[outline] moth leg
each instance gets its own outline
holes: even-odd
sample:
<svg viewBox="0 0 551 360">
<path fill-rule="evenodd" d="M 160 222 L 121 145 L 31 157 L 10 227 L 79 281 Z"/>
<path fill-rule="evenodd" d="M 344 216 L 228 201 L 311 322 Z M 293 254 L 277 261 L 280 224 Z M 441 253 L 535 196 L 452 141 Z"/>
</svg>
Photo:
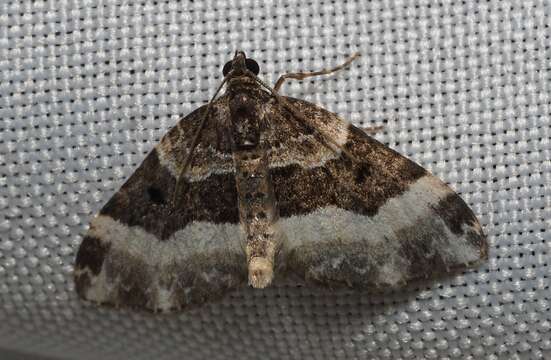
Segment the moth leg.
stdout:
<svg viewBox="0 0 551 360">
<path fill-rule="evenodd" d="M 311 77 L 321 75 L 326 75 L 340 70 L 346 67 L 352 63 L 356 59 L 360 56 L 360 53 L 355 53 L 351 56 L 342 64 L 330 69 L 326 69 L 318 71 L 310 72 L 287 73 L 280 76 L 278 80 L 277 80 L 273 89 L 277 93 L 283 84 L 287 79 L 291 79 L 302 80 Z"/>
<path fill-rule="evenodd" d="M 362 130 L 368 134 L 373 135 L 380 132 L 384 130 L 384 126 L 380 125 L 380 126 L 362 127 L 361 128 Z"/>
</svg>

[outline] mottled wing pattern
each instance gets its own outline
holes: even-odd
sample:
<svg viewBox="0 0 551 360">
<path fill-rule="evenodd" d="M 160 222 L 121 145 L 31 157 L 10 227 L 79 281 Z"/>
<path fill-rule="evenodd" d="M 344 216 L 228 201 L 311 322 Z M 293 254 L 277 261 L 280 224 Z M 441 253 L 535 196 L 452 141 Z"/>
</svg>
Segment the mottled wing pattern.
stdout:
<svg viewBox="0 0 551 360">
<path fill-rule="evenodd" d="M 337 140 L 338 147 L 352 155 L 358 162 L 353 161 L 341 151 L 330 151 L 320 138 L 319 134 L 299 125 L 301 121 L 285 110 L 272 112 L 272 133 L 267 134 L 267 143 L 280 144 L 271 152 L 270 173 L 280 213 L 279 226 L 287 238 L 281 258 L 285 259 L 285 267 L 308 281 L 328 285 L 340 284 L 370 288 L 397 287 L 411 280 L 448 272 L 479 262 L 487 256 L 487 244 L 479 223 L 465 202 L 444 183 L 413 162 L 368 136 L 361 130 L 337 117 L 333 114 L 305 101 L 287 98 L 289 102 L 320 130 Z M 293 131 L 283 135 L 276 133 L 288 127 L 294 127 Z"/>
<path fill-rule="evenodd" d="M 228 290 L 246 281 L 247 276 L 245 255 L 240 244 L 239 216 L 232 155 L 224 124 L 220 123 L 225 107 L 216 101 L 195 151 L 191 165 L 185 176 L 186 190 L 176 206 L 172 205 L 171 197 L 175 188 L 176 180 L 205 107 L 200 108 L 186 117 L 165 135 L 135 172 L 93 219 L 77 255 L 75 270 L 75 281 L 78 294 L 86 300 L 118 306 L 130 306 L 158 311 L 174 310 L 220 297 Z"/>
</svg>

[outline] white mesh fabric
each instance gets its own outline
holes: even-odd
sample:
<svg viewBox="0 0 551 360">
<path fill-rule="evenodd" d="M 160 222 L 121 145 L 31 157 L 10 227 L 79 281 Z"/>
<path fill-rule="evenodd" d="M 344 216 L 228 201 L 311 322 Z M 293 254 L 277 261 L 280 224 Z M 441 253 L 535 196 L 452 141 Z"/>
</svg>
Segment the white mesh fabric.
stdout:
<svg viewBox="0 0 551 360">
<path fill-rule="evenodd" d="M 551 357 L 549 229 L 551 223 L 550 176 L 551 4 L 545 1 L 404 1 L 289 1 L 276 5 L 258 1 L 209 2 L 126 0 L 75 1 L 5 0 L 0 3 L 0 344 L 0 358 L 9 359 L 23 353 L 27 358 L 82 359 L 300 359 L 441 358 L 534 359 Z M 221 80 L 221 67 L 240 48 L 261 64 L 261 76 L 272 84 L 285 71 L 312 70 L 338 64 L 356 50 L 363 55 L 351 68 L 328 77 L 286 84 L 281 91 L 319 104 L 358 124 L 386 126 L 376 137 L 416 161 L 453 186 L 472 207 L 490 238 L 490 260 L 475 271 L 382 295 L 346 290 L 330 291 L 285 285 L 265 290 L 241 289 L 219 302 L 179 314 L 158 316 L 83 306 L 75 295 L 71 273 L 75 254 L 91 217 L 113 194 L 161 137 L 178 119 L 207 101 Z"/>
</svg>

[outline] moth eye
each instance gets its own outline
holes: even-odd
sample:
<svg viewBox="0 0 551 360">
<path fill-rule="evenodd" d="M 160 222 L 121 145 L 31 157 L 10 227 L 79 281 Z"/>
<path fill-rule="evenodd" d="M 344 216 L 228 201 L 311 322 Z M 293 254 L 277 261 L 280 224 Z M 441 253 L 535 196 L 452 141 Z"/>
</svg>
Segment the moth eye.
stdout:
<svg viewBox="0 0 551 360">
<path fill-rule="evenodd" d="M 255 60 L 248 58 L 245 61 L 245 65 L 247 69 L 253 73 L 253 74 L 258 75 L 259 71 L 259 66 L 258 64 Z M 222 71 L 224 78 L 232 69 L 232 67 L 233 61 L 228 61 L 224 66 Z"/>
<path fill-rule="evenodd" d="M 232 61 L 228 61 L 224 66 L 222 72 L 224 77 L 231 71 L 232 67 Z"/>
<path fill-rule="evenodd" d="M 165 203 L 165 201 L 164 196 L 160 189 L 152 186 L 147 188 L 147 192 L 149 197 L 151 201 L 157 204 L 161 204 Z"/>
<path fill-rule="evenodd" d="M 247 69 L 253 73 L 253 74 L 258 75 L 259 71 L 259 67 L 258 63 L 255 60 L 248 58 L 246 60 L 246 65 Z"/>
</svg>

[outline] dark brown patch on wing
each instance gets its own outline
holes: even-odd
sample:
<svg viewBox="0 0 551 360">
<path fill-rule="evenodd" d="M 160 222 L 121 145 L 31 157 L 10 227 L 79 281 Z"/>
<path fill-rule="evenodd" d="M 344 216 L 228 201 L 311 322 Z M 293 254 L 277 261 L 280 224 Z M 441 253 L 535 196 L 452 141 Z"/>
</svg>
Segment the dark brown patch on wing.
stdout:
<svg viewBox="0 0 551 360">
<path fill-rule="evenodd" d="M 148 307 L 148 303 L 152 294 L 148 294 L 144 287 L 144 283 L 141 283 L 139 278 L 126 277 L 122 280 L 121 284 L 125 284 L 119 286 L 117 295 L 116 299 L 116 303 L 119 307 L 123 305 L 125 306 L 137 308 L 146 308 L 151 306 L 150 304 Z"/>
<path fill-rule="evenodd" d="M 191 166 L 205 166 L 205 159 L 209 159 L 214 152 L 231 156 L 231 144 L 223 125 L 224 115 L 221 110 L 225 105 L 226 98 L 219 98 L 213 105 L 210 111 L 209 118 L 205 124 L 198 143 L 194 152 L 194 160 Z M 206 107 L 206 105 L 195 110 L 188 115 L 169 131 L 161 141 L 168 145 L 176 158 L 183 160 L 187 154 L 188 149 L 192 142 L 195 132 L 199 126 Z"/>
<path fill-rule="evenodd" d="M 441 218 L 453 234 L 464 236 L 470 244 L 480 249 L 481 255 L 481 259 L 486 259 L 488 256 L 488 243 L 485 235 L 482 231 L 479 223 L 475 215 L 462 198 L 455 193 L 451 193 L 439 201 L 433 208 L 435 215 Z"/>
<path fill-rule="evenodd" d="M 268 125 L 262 134 L 262 140 L 271 159 L 275 161 L 285 158 L 289 159 L 294 158 L 301 160 L 310 155 L 317 152 L 321 144 L 322 137 L 311 127 L 296 120 L 291 112 L 287 109 L 281 106 L 272 98 L 271 101 L 267 100 L 265 105 L 265 114 Z M 301 110 L 307 117 L 316 117 L 316 119 L 323 119 L 323 114 L 328 112 L 311 104 L 292 98 L 286 98 Z M 301 103 L 309 104 L 305 107 L 302 106 Z"/>
<path fill-rule="evenodd" d="M 381 197 L 377 193 L 370 195 L 354 184 L 344 184 L 347 179 L 339 178 L 339 173 L 345 170 L 342 165 L 344 159 L 338 159 L 327 162 L 325 166 L 308 169 L 296 164 L 278 168 L 271 168 L 270 175 L 273 183 L 275 195 L 278 200 L 278 205 L 280 216 L 285 217 L 310 213 L 320 208 L 332 205 L 364 215 L 373 215 L 382 204 Z M 400 191 L 397 187 L 394 191 Z"/>
<path fill-rule="evenodd" d="M 451 245 L 451 241 L 463 241 L 463 250 L 467 250 L 479 253 L 478 260 L 486 259 L 487 255 L 487 244 L 485 235 L 481 233 L 475 233 L 473 226 L 479 222 L 474 218 L 474 223 L 469 224 L 469 228 L 466 232 L 456 233 L 457 238 L 449 239 L 446 234 L 446 230 L 442 224 L 436 221 L 440 216 L 436 216 L 423 219 L 419 219 L 417 223 L 412 226 L 404 227 L 397 233 L 398 241 L 401 245 L 400 252 L 403 257 L 408 259 L 409 265 L 407 272 L 409 279 L 427 278 L 439 274 L 459 271 L 472 264 L 462 262 L 462 260 L 454 259 L 453 254 L 449 253 L 443 254 L 442 250 L 446 251 Z M 446 221 L 444 226 L 451 230 L 449 225 Z M 463 201 L 454 193 L 456 200 Z"/>
<path fill-rule="evenodd" d="M 152 269 L 144 262 L 126 253 L 119 251 L 111 253 L 106 260 L 105 269 L 106 272 L 105 277 L 112 287 L 111 291 L 106 300 L 118 306 L 142 307 L 150 307 L 156 302 L 156 289 L 153 288 Z"/>
<path fill-rule="evenodd" d="M 344 147 L 348 151 L 358 159 L 362 161 L 358 168 L 364 172 L 363 181 L 370 181 L 374 177 L 383 177 L 383 180 L 387 180 L 401 187 L 406 187 L 421 177 L 428 174 L 426 170 L 414 162 L 369 136 L 362 130 L 349 123 L 349 131 L 348 140 Z"/>
<path fill-rule="evenodd" d="M 91 278 L 88 272 L 83 272 L 79 274 L 75 274 L 74 279 L 75 285 L 75 289 L 78 295 L 82 298 L 86 298 L 86 292 L 89 288 L 91 284 Z"/>
<path fill-rule="evenodd" d="M 299 165 L 294 164 L 284 167 L 270 169 L 270 176 L 278 203 L 279 213 L 281 217 L 285 217 L 312 212 L 319 208 L 327 205 L 336 203 L 338 196 L 338 188 L 335 180 L 323 168 L 305 169 Z M 323 184 L 324 191 L 319 190 Z"/>
<path fill-rule="evenodd" d="M 235 223 L 239 221 L 235 180 L 233 173 L 213 174 L 202 181 L 186 183 L 186 190 L 177 204 L 177 208 L 172 207 L 171 198 L 175 185 L 175 179 L 167 169 L 160 164 L 155 148 L 121 188 L 108 202 L 99 213 L 103 215 L 107 215 L 128 226 L 138 226 L 161 239 L 166 239 L 175 232 L 183 228 L 192 221 L 208 221 L 214 223 Z"/>
<path fill-rule="evenodd" d="M 86 268 L 90 270 L 92 274 L 97 275 L 100 271 L 102 267 L 105 257 L 110 248 L 110 244 L 105 244 L 99 239 L 95 237 L 89 236 L 85 236 L 81 245 L 78 251 L 76 259 L 76 267 L 80 269 L 84 269 Z"/>
<path fill-rule="evenodd" d="M 458 195 L 454 193 L 450 193 L 449 195 L 439 201 L 439 203 L 433 207 L 436 214 L 443 219 L 450 230 L 455 234 L 464 234 L 463 225 L 467 225 L 471 226 L 477 223 L 477 220 L 472 211 Z"/>
<path fill-rule="evenodd" d="M 400 246 L 398 253 L 400 256 L 408 260 L 408 266 L 403 269 L 405 275 L 408 280 L 429 277 L 434 274 L 449 272 L 460 265 L 462 266 L 466 265 L 453 262 L 447 264 L 439 250 L 447 246 L 436 246 L 437 243 L 447 244 L 446 232 L 441 223 L 437 223 L 437 218 L 432 218 L 420 219 L 413 225 L 405 226 L 396 232 L 396 241 Z"/>
<path fill-rule="evenodd" d="M 286 265 L 308 281 L 330 286 L 338 284 L 362 287 L 377 288 L 402 285 L 406 281 L 463 268 L 469 264 L 464 264 L 466 253 L 474 260 L 486 257 L 486 243 L 483 234 L 477 232 L 478 224 L 467 205 L 453 192 L 435 208 L 434 214 L 421 219 L 386 219 L 394 224 L 389 224 L 387 237 L 381 233 L 382 226 L 375 232 L 362 235 L 353 241 L 341 242 L 336 234 L 335 240 L 321 243 L 311 238 L 311 243 L 301 244 L 290 248 Z M 281 216 L 306 215 L 326 206 L 333 206 L 362 215 L 374 216 L 389 199 L 398 197 L 408 190 L 419 179 L 430 174 L 425 169 L 374 139 L 353 125 L 349 125 L 348 139 L 341 149 L 353 156 L 356 160 L 343 154 L 339 157 L 325 162 L 322 166 L 307 167 L 292 165 L 278 168 L 273 165 L 270 170 Z M 309 147 L 303 147 L 300 151 L 315 151 L 324 144 L 309 137 Z M 301 110 L 316 106 L 299 100 L 292 100 Z M 460 253 L 449 254 L 450 241 L 460 241 L 461 245 L 454 244 Z M 465 222 L 471 227 L 466 234 L 457 232 Z M 325 121 L 338 121 L 326 111 Z M 290 141 L 281 143 L 283 147 L 293 145 Z M 450 238 L 446 226 L 455 234 Z M 370 236 L 383 236 L 383 239 L 374 239 Z"/>
<path fill-rule="evenodd" d="M 409 185 L 428 173 L 423 168 L 370 137 L 361 130 L 352 125 L 348 125 L 349 133 L 347 142 L 342 148 L 361 162 L 355 162 L 343 155 L 327 161 L 321 166 L 310 168 L 292 164 L 282 167 L 271 166 L 270 171 L 281 216 L 287 217 L 311 212 L 321 207 L 332 205 L 364 215 L 373 216 L 388 199 L 399 195 L 408 189 Z M 321 148 L 326 146 L 319 138 L 319 134 L 310 135 L 308 128 L 300 125 L 301 120 L 294 118 L 290 112 L 283 109 L 272 120 L 272 128 L 292 130 L 294 134 L 285 138 L 276 138 L 283 148 L 299 148 L 305 159 L 308 152 L 316 153 Z M 316 121 L 328 127 L 339 127 L 334 114 L 305 101 L 286 98 L 306 116 L 316 117 Z M 297 142 L 301 135 L 303 142 Z M 276 137 L 275 129 L 271 136 Z"/>
<path fill-rule="evenodd" d="M 111 245 L 103 243 L 100 239 L 92 236 L 85 236 L 81 245 L 78 250 L 75 265 L 75 276 L 74 278 L 76 291 L 80 296 L 84 298 L 87 291 L 91 284 L 91 273 L 93 277 L 99 274 L 106 257 L 109 252 Z"/>
</svg>

